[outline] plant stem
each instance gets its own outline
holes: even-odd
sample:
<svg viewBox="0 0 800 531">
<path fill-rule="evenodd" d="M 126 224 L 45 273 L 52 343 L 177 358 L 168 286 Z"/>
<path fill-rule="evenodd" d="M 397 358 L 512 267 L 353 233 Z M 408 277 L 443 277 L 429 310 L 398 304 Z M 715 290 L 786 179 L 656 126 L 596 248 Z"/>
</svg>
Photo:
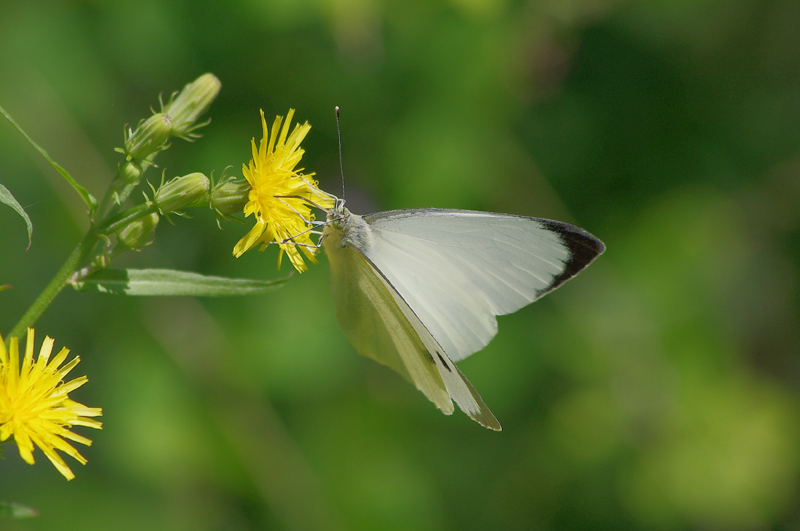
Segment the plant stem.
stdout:
<svg viewBox="0 0 800 531">
<path fill-rule="evenodd" d="M 127 199 L 139 184 L 139 181 L 133 183 L 127 182 L 121 179 L 121 174 L 123 166 L 121 164 L 118 169 L 117 173 L 99 204 L 92 221 L 95 225 L 98 221 L 105 220 L 116 214 L 120 207 Z M 152 161 L 157 153 L 157 152 L 138 162 L 141 167 L 142 176 L 149 167 L 153 165 Z"/>
<path fill-rule="evenodd" d="M 114 195 L 124 183 L 119 180 L 119 172 L 102 198 L 95 213 L 94 219 L 92 220 L 94 224 L 97 220 L 101 220 L 107 217 L 108 211 L 111 209 L 114 202 Z"/>
<path fill-rule="evenodd" d="M 14 327 L 8 334 L 6 340 L 11 337 L 21 337 L 23 333 L 29 326 L 33 325 L 67 284 L 80 265 L 87 257 L 98 241 L 97 233 L 91 229 L 79 243 L 53 278 Z"/>
<path fill-rule="evenodd" d="M 152 213 L 158 210 L 154 203 L 144 203 L 131 208 L 121 213 L 98 224 L 96 228 L 97 233 L 108 235 L 113 233 L 127 225 Z"/>
</svg>

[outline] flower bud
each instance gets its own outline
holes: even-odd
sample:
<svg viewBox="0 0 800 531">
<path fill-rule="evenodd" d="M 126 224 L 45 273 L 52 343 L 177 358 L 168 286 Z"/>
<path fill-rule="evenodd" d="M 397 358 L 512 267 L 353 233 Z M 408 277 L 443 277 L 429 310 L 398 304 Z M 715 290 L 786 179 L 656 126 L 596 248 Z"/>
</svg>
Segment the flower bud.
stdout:
<svg viewBox="0 0 800 531">
<path fill-rule="evenodd" d="M 119 177 L 126 183 L 131 184 L 135 184 L 140 181 L 144 172 L 142 167 L 138 162 L 131 160 L 123 163 L 118 173 Z"/>
<path fill-rule="evenodd" d="M 220 91 L 221 83 L 213 74 L 208 73 L 201 76 L 196 80 L 185 87 L 163 110 L 172 120 L 175 136 L 185 136 L 195 128 L 194 124 L 201 115 L 206 112 Z"/>
<path fill-rule="evenodd" d="M 222 215 L 230 215 L 242 212 L 246 203 L 249 199 L 249 194 L 251 187 L 247 181 L 228 180 L 220 184 L 213 189 L 210 195 L 210 206 Z"/>
<path fill-rule="evenodd" d="M 103 269 L 107 268 L 110 264 L 111 260 L 109 256 L 105 254 L 100 254 L 94 258 L 92 264 L 99 269 Z"/>
<path fill-rule="evenodd" d="M 153 115 L 148 119 L 140 124 L 137 128 L 128 138 L 125 143 L 125 151 L 132 159 L 139 160 L 144 159 L 153 153 L 161 149 L 173 133 L 173 128 L 170 116 L 164 113 L 158 113 Z"/>
<path fill-rule="evenodd" d="M 139 249 L 152 243 L 157 225 L 159 221 L 159 215 L 155 212 L 141 219 L 135 221 L 124 227 L 117 233 L 118 239 L 121 244 L 131 249 Z"/>
<path fill-rule="evenodd" d="M 201 173 L 194 173 L 176 178 L 161 186 L 157 191 L 155 195 L 155 203 L 161 212 L 165 214 L 178 211 L 202 200 L 205 199 L 210 183 L 209 179 Z"/>
</svg>

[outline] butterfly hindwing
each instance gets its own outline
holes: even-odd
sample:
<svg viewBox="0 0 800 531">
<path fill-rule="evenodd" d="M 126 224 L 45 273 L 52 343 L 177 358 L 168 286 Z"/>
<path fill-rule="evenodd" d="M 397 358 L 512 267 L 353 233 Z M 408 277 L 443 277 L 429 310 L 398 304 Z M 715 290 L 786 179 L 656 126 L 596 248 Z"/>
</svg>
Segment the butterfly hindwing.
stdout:
<svg viewBox="0 0 800 531">
<path fill-rule="evenodd" d="M 338 320 L 348 338 L 360 354 L 373 359 L 393 369 L 414 385 L 445 414 L 453 413 L 453 405 L 438 369 L 418 335 L 386 287 L 360 253 L 348 247 L 328 244 L 326 248 L 331 267 L 333 288 Z"/>
</svg>

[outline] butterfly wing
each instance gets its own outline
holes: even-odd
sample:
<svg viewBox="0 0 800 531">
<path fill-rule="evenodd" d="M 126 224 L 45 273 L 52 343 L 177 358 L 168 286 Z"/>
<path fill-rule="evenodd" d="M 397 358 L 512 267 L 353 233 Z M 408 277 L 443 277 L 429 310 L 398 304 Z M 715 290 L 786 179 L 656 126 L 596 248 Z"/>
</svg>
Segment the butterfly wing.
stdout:
<svg viewBox="0 0 800 531">
<path fill-rule="evenodd" d="M 362 246 L 364 255 L 402 297 L 409 307 L 452 360 L 458 361 L 483 348 L 497 332 L 496 316 L 513 312 L 541 297 L 578 273 L 605 250 L 603 243 L 587 232 L 569 224 L 539 218 L 461 210 L 416 209 L 385 212 L 364 216 L 371 230 L 369 245 Z"/>
<path fill-rule="evenodd" d="M 416 333 L 425 348 L 425 353 L 429 362 L 435 366 L 449 396 L 459 407 L 463 411 L 474 420 L 484 426 L 497 431 L 501 431 L 501 426 L 472 385 L 448 356 L 445 350 L 417 316 L 404 299 L 381 272 L 374 265 L 370 263 L 371 268 L 376 277 L 380 279 L 394 301 Z M 369 263 L 369 259 L 364 257 L 365 261 Z"/>
<path fill-rule="evenodd" d="M 331 266 L 333 291 L 339 323 L 358 352 L 392 368 L 412 383 L 446 414 L 451 414 L 453 410 L 452 399 L 469 416 L 487 428 L 500 431 L 501 426 L 472 385 L 450 359 L 445 351 L 402 297 L 386 278 L 363 253 L 358 243 L 362 237 L 368 237 L 369 227 L 363 225 L 364 234 L 352 229 L 346 243 L 342 246 L 342 233 L 326 226 L 325 250 Z"/>
<path fill-rule="evenodd" d="M 324 242 L 331 269 L 332 285 L 338 321 L 345 334 L 360 354 L 373 359 L 393 369 L 418 388 L 440 409 L 446 414 L 453 413 L 453 405 L 436 365 L 418 335 L 400 307 L 396 304 L 392 295 L 361 254 L 348 247 L 341 247 L 339 233 L 330 231 L 329 236 Z"/>
</svg>

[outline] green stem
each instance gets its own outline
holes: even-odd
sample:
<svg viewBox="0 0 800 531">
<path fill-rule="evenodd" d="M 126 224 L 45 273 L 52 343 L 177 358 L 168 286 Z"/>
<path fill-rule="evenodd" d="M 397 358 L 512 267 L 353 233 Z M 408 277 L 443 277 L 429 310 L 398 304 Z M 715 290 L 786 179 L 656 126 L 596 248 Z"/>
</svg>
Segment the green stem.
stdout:
<svg viewBox="0 0 800 531">
<path fill-rule="evenodd" d="M 147 204 L 143 203 L 127 210 L 103 222 L 97 226 L 96 231 L 99 234 L 109 235 L 131 223 L 148 215 L 158 210 L 156 206 L 152 203 Z"/>
<path fill-rule="evenodd" d="M 32 304 L 20 320 L 8 334 L 7 339 L 11 337 L 22 337 L 23 332 L 30 326 L 34 324 L 68 283 L 73 274 L 77 271 L 80 265 L 87 257 L 98 241 L 96 231 L 90 230 L 84 237 L 70 255 L 51 281 Z"/>
<path fill-rule="evenodd" d="M 115 192 L 118 194 L 119 189 L 124 183 L 119 178 L 119 172 L 114 179 L 101 200 L 95 213 L 94 220 L 101 220 L 107 217 L 108 211 L 111 209 L 114 202 Z"/>
<path fill-rule="evenodd" d="M 70 255 L 51 281 L 32 304 L 19 321 L 9 333 L 6 339 L 13 337 L 21 337 L 27 328 L 33 325 L 50 305 L 58 294 L 62 291 L 89 256 L 102 235 L 111 234 L 132 222 L 158 210 L 156 206 L 151 203 L 136 206 L 110 219 L 106 219 L 88 232 Z"/>
<path fill-rule="evenodd" d="M 140 181 L 132 183 L 127 183 L 121 179 L 121 174 L 124 162 L 120 166 L 116 175 L 99 204 L 94 217 L 94 222 L 107 219 L 115 214 L 130 195 L 138 186 Z M 150 155 L 145 159 L 138 161 L 141 167 L 143 176 L 148 168 L 153 165 L 152 161 L 157 153 L 157 152 Z"/>
<path fill-rule="evenodd" d="M 21 337 L 27 328 L 33 325 L 50 305 L 58 294 L 67 286 L 72 278 L 89 256 L 102 235 L 112 233 L 128 224 L 157 210 L 154 204 L 141 204 L 126 211 L 110 219 L 105 220 L 89 231 L 70 255 L 51 281 L 32 304 L 7 336 L 6 340 L 11 337 Z"/>
</svg>

